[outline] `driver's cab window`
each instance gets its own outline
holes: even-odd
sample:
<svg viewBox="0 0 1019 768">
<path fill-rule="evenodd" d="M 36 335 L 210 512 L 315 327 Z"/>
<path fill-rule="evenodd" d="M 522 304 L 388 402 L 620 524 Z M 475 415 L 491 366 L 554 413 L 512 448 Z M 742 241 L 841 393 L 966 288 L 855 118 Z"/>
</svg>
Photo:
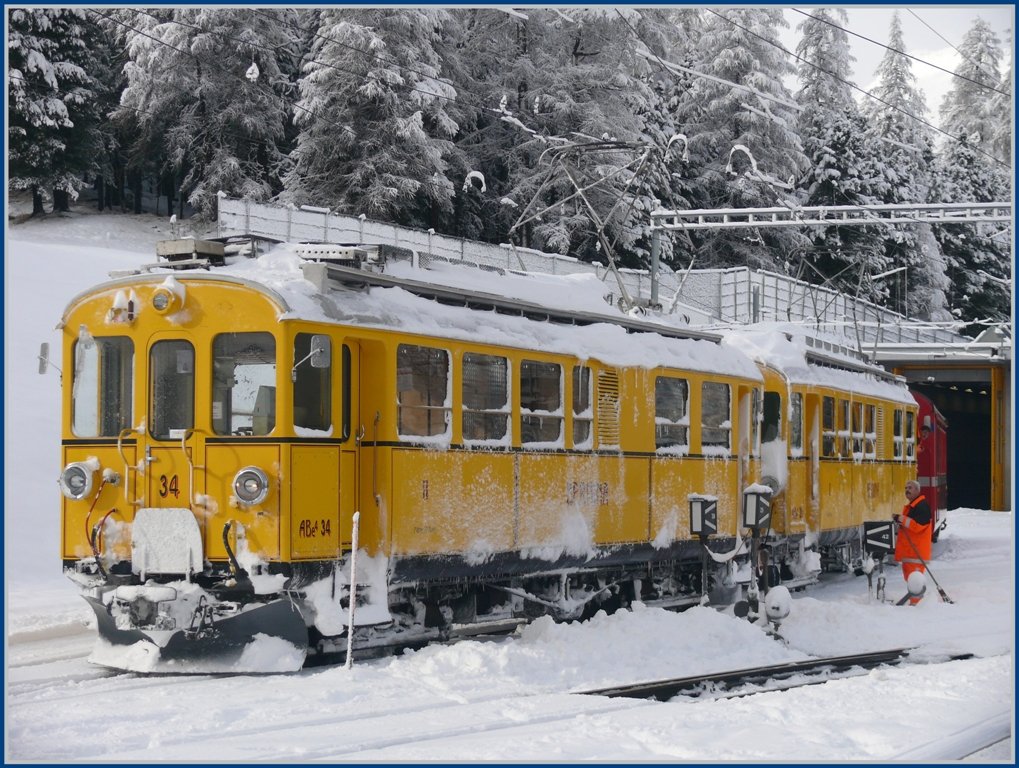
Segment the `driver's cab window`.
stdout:
<svg viewBox="0 0 1019 768">
<path fill-rule="evenodd" d="M 276 340 L 270 333 L 229 333 L 216 336 L 213 343 L 213 368 L 212 421 L 213 431 L 220 435 L 267 435 L 274 429 L 276 414 Z"/>
<path fill-rule="evenodd" d="M 75 341 L 72 398 L 72 430 L 77 437 L 115 437 L 132 427 L 132 408 L 134 349 L 132 341 L 125 337 L 88 337 Z"/>
</svg>

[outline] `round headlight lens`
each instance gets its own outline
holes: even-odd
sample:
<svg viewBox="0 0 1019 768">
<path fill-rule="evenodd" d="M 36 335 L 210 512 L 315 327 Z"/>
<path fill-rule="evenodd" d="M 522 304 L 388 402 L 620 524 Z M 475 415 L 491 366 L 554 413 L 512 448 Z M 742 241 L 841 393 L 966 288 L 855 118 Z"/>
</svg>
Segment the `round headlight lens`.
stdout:
<svg viewBox="0 0 1019 768">
<path fill-rule="evenodd" d="M 91 493 L 93 485 L 93 471 L 83 463 L 77 462 L 67 465 L 60 476 L 59 481 L 62 493 L 70 500 L 79 500 L 86 497 Z"/>
<path fill-rule="evenodd" d="M 239 503 L 248 506 L 260 504 L 267 497 L 269 486 L 268 479 L 264 471 L 256 467 L 247 467 L 238 472 L 235 477 L 233 485 L 234 493 Z"/>
<path fill-rule="evenodd" d="M 153 294 L 152 301 L 153 307 L 159 312 L 164 312 L 168 307 L 170 303 L 170 294 L 164 290 L 158 290 Z"/>
</svg>

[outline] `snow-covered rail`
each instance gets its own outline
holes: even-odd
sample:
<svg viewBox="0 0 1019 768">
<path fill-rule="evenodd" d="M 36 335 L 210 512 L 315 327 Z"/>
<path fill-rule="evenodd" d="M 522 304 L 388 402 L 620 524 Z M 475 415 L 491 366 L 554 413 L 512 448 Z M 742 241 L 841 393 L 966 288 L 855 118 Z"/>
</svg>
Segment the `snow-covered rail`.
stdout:
<svg viewBox="0 0 1019 768">
<path fill-rule="evenodd" d="M 984 718 L 945 735 L 931 742 L 895 755 L 891 760 L 913 763 L 923 763 L 947 760 L 960 760 L 974 755 L 1005 740 L 1012 738 L 1012 712 L 1007 708 L 994 717 Z"/>
<path fill-rule="evenodd" d="M 638 683 L 630 685 L 584 691 L 584 694 L 611 697 L 650 698 L 665 701 L 681 694 L 695 696 L 710 694 L 709 698 L 743 696 L 823 683 L 837 676 L 846 676 L 884 665 L 893 665 L 909 661 L 910 648 L 900 648 L 883 651 L 807 660 L 696 676 Z M 972 654 L 958 654 L 943 659 L 947 661 L 971 658 Z"/>
</svg>

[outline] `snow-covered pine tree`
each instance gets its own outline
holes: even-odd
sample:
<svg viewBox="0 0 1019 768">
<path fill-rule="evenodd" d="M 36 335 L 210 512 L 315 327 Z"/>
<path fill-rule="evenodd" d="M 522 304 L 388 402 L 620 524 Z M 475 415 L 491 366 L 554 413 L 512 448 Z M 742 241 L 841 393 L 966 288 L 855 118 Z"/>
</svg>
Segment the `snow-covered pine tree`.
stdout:
<svg viewBox="0 0 1019 768">
<path fill-rule="evenodd" d="M 332 206 L 345 212 L 394 221 L 411 226 L 432 226 L 439 216 L 449 214 L 455 187 L 446 176 L 449 155 L 456 150 L 451 141 L 458 127 L 447 106 L 456 99 L 456 90 L 442 75 L 436 47 L 441 27 L 449 21 L 449 13 L 441 9 L 327 9 L 320 10 L 320 19 L 311 54 L 299 84 L 300 94 L 294 117 L 301 129 L 286 175 L 286 198 L 295 202 Z"/>
<path fill-rule="evenodd" d="M 259 200 L 269 198 L 280 188 L 276 176 L 281 158 L 278 142 L 283 139 L 287 108 L 285 97 L 287 83 L 278 66 L 277 51 L 288 45 L 287 28 L 269 13 L 236 8 L 190 8 L 133 12 L 127 35 L 129 60 L 125 68 L 128 80 L 122 99 L 119 117 L 134 124 L 137 132 L 132 159 L 136 166 L 155 151 L 163 158 L 163 170 L 170 171 L 184 200 L 203 216 L 215 216 L 218 192 Z"/>
<path fill-rule="evenodd" d="M 517 111 L 515 97 L 511 105 L 509 95 L 517 93 L 517 87 L 507 88 L 515 76 L 521 77 L 521 92 L 525 91 L 527 74 L 518 72 L 521 49 L 526 47 L 526 39 L 521 37 L 521 21 L 527 17 L 524 11 L 488 8 L 464 8 L 450 11 L 450 22 L 442 27 L 443 74 L 450 80 L 458 94 L 457 102 L 446 105 L 459 127 L 453 139 L 457 151 L 449 156 L 447 175 L 453 183 L 453 212 L 446 230 L 461 236 L 496 242 L 506 242 L 508 232 L 521 208 L 507 196 L 511 188 L 511 168 L 515 167 L 512 147 L 520 141 L 520 133 L 515 124 L 504 121 L 499 105 L 505 97 L 508 111 Z M 465 188 L 464 183 L 471 171 L 482 171 L 486 184 L 482 193 L 476 176 Z"/>
<path fill-rule="evenodd" d="M 8 45 L 8 169 L 10 190 L 30 190 L 33 198 L 33 214 L 44 213 L 43 194 L 52 192 L 55 210 L 64 210 L 98 169 L 103 147 L 99 110 L 101 100 L 93 74 L 97 64 L 90 44 L 97 36 L 97 27 L 89 12 L 83 9 L 20 8 L 10 10 Z"/>
<path fill-rule="evenodd" d="M 683 94 L 690 86 L 693 76 L 680 70 L 670 68 L 670 62 L 688 69 L 693 66 L 700 26 L 700 17 L 697 9 L 650 9 L 641 11 L 640 40 L 653 46 L 646 54 L 650 69 L 643 77 L 647 97 L 636 104 L 637 115 L 641 122 L 641 141 L 653 150 L 643 177 L 635 188 L 630 227 L 639 234 L 632 247 L 641 264 L 648 264 L 651 249 L 650 214 L 657 209 L 680 209 L 685 207 L 691 181 L 687 176 L 689 156 L 687 139 L 677 120 L 676 112 Z M 664 233 L 662 240 L 661 264 L 672 269 L 688 266 L 693 258 L 693 244 L 687 233 Z"/>
<path fill-rule="evenodd" d="M 946 141 L 938 157 L 933 195 L 955 202 L 989 202 L 1012 199 L 1011 170 L 999 159 L 994 158 L 995 139 L 1000 133 L 1000 116 L 995 114 L 996 103 L 988 86 L 998 87 L 999 46 L 997 37 L 984 21 L 978 18 L 960 45 L 961 61 L 951 88 L 944 100 L 941 113 L 943 127 L 957 139 Z M 1010 292 L 1005 280 L 1011 276 L 1011 269 L 1008 234 L 1002 227 L 989 223 L 977 224 L 943 224 L 934 232 L 946 258 L 951 285 L 949 297 L 952 311 L 960 319 L 971 322 L 981 320 L 1006 321 L 1011 313 Z"/>
<path fill-rule="evenodd" d="M 949 299 L 952 313 L 956 318 L 968 322 L 987 320 L 997 322 L 1007 321 L 1011 314 L 1011 291 L 1006 281 L 1012 277 L 1010 238 L 1006 228 L 990 223 L 942 224 L 936 228 L 935 233 L 946 260 L 950 282 Z M 979 138 L 974 134 L 971 140 L 948 141 L 938 159 L 934 193 L 944 199 L 956 202 L 990 202 L 1011 197 L 1009 191 L 1002 196 L 1002 188 L 1007 182 L 1004 174 L 994 167 L 973 147 Z"/>
<path fill-rule="evenodd" d="M 811 166 L 798 185 L 804 195 L 802 203 L 808 206 L 864 205 L 878 203 L 882 181 L 876 169 L 877 141 L 867 131 L 850 86 L 852 58 L 845 29 L 847 15 L 843 9 L 815 9 L 799 26 L 801 37 L 797 47 L 800 88 L 796 98 L 801 108 L 798 124 L 804 151 Z M 881 227 L 847 226 L 813 227 L 807 232 L 814 246 L 805 256 L 814 269 L 804 270 L 801 276 L 812 282 L 822 275 L 838 289 L 873 300 L 881 299 L 880 284 L 869 281 L 869 276 L 887 269 Z"/>
<path fill-rule="evenodd" d="M 940 111 L 942 129 L 953 136 L 964 136 L 970 144 L 976 139 L 976 148 L 989 152 L 993 146 L 995 131 L 994 99 L 1000 78 L 1000 41 L 995 33 L 983 19 L 977 18 L 964 36 L 959 48 L 962 60 L 955 70 L 956 77 L 952 80 L 952 86 L 944 98 Z"/>
<path fill-rule="evenodd" d="M 1014 54 L 1013 33 L 1010 29 L 1007 47 L 1009 54 L 1009 60 L 1008 67 L 998 86 L 999 93 L 994 94 L 991 109 L 993 117 L 992 149 L 991 153 L 1006 163 L 1011 163 L 1012 157 L 1012 124 L 1014 112 L 1013 91 L 1014 63 Z"/>
<path fill-rule="evenodd" d="M 566 164 L 576 181 L 585 187 L 598 178 L 608 181 L 584 193 L 599 217 L 606 220 L 606 236 L 624 263 L 637 264 L 632 245 L 635 233 L 628 223 L 632 209 L 626 200 L 616 206 L 629 178 L 626 174 L 611 175 L 638 156 L 639 150 L 609 147 L 604 141 L 635 142 L 639 137 L 638 105 L 648 94 L 638 75 L 647 68 L 636 56 L 637 42 L 632 25 L 641 21 L 635 11 L 622 11 L 631 24 L 624 23 L 614 9 L 527 10 L 516 18 L 514 55 L 503 70 L 492 72 L 493 81 L 503 94 L 499 104 L 501 121 L 513 129 L 505 163 L 508 167 L 507 208 L 517 215 L 533 200 L 532 212 L 565 200 L 513 235 L 521 244 L 599 261 L 605 261 L 590 214 L 562 165 L 554 165 L 546 151 L 571 144 L 587 146 L 587 150 L 571 155 Z"/>
<path fill-rule="evenodd" d="M 782 80 L 794 70 L 778 46 L 777 29 L 787 25 L 780 10 L 732 8 L 719 11 L 710 10 L 698 46 L 697 71 L 718 79 L 696 78 L 682 100 L 678 114 L 680 124 L 689 139 L 691 171 L 697 182 L 688 203 L 691 208 L 771 207 L 792 200 L 794 184 L 808 166 L 797 131 L 795 109 L 787 105 L 794 100 Z M 777 228 L 756 230 L 717 230 L 699 235 L 699 267 L 749 266 L 754 268 L 783 269 L 786 258 L 810 246 L 810 240 L 794 229 Z"/>
<path fill-rule="evenodd" d="M 878 85 L 871 91 L 875 97 L 864 103 L 864 114 L 873 135 L 880 143 L 878 170 L 883 182 L 881 189 L 882 202 L 888 204 L 928 202 L 934 154 L 930 130 L 924 123 L 926 108 L 922 92 L 918 89 L 909 58 L 897 52 L 905 50 L 900 19 L 896 11 L 890 25 L 888 48 L 877 69 Z M 889 225 L 885 238 L 885 258 L 889 268 L 906 267 L 892 282 L 892 308 L 917 319 L 942 317 L 946 310 L 943 293 L 945 275 L 939 271 L 942 260 L 929 253 L 930 240 L 917 224 Z"/>
</svg>

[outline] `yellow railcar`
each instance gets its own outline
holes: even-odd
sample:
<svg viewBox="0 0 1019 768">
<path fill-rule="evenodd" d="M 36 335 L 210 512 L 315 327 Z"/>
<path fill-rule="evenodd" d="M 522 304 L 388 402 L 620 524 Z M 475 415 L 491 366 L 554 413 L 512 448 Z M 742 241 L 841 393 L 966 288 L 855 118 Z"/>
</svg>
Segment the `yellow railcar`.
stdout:
<svg viewBox="0 0 1019 768">
<path fill-rule="evenodd" d="M 764 482 L 776 491 L 769 540 L 784 578 L 809 578 L 818 547 L 852 558 L 861 520 L 888 516 L 913 457 L 915 414 L 904 386 L 865 367 L 823 375 L 803 357 L 803 370 L 753 357 L 714 336 L 624 318 L 562 313 L 535 319 L 532 305 L 461 291 L 464 306 L 447 306 L 411 280 L 367 288 L 376 273 L 323 266 L 284 253 L 217 270 L 140 272 L 96 287 L 73 299 L 63 317 L 62 560 L 96 612 L 100 633 L 96 662 L 129 669 L 294 669 L 312 652 L 345 648 L 349 620 L 359 648 L 443 636 L 462 624 L 487 624 L 546 613 L 565 619 L 636 600 L 672 605 L 702 594 L 701 545 L 690 532 L 690 496 L 717 500 L 717 531 L 707 543 L 722 566 L 713 581 L 731 588 L 745 530 L 740 517 L 743 488 Z M 282 645 L 269 655 L 252 651 L 262 635 Z M 351 587 L 355 533 L 358 541 L 355 582 Z"/>
</svg>

